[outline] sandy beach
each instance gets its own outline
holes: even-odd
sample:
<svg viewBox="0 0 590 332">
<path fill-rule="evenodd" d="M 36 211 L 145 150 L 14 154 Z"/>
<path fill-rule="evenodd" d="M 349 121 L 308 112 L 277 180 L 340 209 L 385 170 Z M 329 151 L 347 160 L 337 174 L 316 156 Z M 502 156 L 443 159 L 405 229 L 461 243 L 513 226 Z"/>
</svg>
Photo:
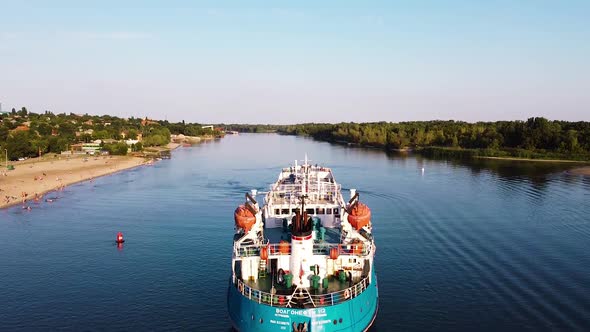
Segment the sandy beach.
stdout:
<svg viewBox="0 0 590 332">
<path fill-rule="evenodd" d="M 581 167 L 569 170 L 570 171 L 567 171 L 569 174 L 580 175 L 590 176 L 590 166 L 585 166 L 587 167 Z"/>
<path fill-rule="evenodd" d="M 0 171 L 0 208 L 5 208 L 14 205 L 23 203 L 23 199 L 27 201 L 44 200 L 42 194 L 52 191 L 62 189 L 66 186 L 82 181 L 88 180 L 123 170 L 139 166 L 146 163 L 144 158 L 124 156 L 83 156 L 67 158 L 63 156 L 46 158 L 41 161 L 33 159 L 22 162 L 13 162 L 15 169 L 8 172 L 4 166 Z"/>
</svg>

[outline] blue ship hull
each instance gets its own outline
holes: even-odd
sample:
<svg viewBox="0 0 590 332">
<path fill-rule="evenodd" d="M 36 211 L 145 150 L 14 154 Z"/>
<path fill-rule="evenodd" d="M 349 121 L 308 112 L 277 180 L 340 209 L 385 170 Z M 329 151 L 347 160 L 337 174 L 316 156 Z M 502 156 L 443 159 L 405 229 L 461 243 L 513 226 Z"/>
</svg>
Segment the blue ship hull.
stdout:
<svg viewBox="0 0 590 332">
<path fill-rule="evenodd" d="M 280 307 L 263 304 L 251 300 L 242 295 L 230 281 L 227 298 L 229 314 L 234 328 L 240 332 L 261 331 L 293 331 L 293 324 L 307 323 L 309 332 L 323 331 L 366 331 L 372 324 L 376 316 L 378 308 L 378 297 L 377 278 L 372 271 L 372 282 L 364 292 L 349 300 L 336 305 L 304 309 Z"/>
</svg>

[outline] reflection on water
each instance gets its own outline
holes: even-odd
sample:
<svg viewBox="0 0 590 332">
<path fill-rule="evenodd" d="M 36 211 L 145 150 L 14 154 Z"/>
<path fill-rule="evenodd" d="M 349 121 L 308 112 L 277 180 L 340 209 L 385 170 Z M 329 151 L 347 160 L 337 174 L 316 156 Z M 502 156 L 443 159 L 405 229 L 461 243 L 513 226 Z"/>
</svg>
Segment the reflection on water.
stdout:
<svg viewBox="0 0 590 332">
<path fill-rule="evenodd" d="M 28 212 L 17 208 L 0 211 L 0 300 L 11 305 L 0 306 L 0 330 L 179 330 L 217 331 L 230 329 L 224 295 L 229 275 L 233 226 L 232 212 L 251 188 L 263 191 L 276 179 L 279 169 L 308 154 L 312 162 L 331 166 L 343 188 L 358 188 L 362 200 L 372 208 L 377 250 L 376 263 L 379 280 L 380 309 L 373 331 L 542 330 L 583 330 L 590 326 L 590 252 L 589 248 L 590 226 L 590 179 L 562 172 L 570 165 L 510 162 L 494 160 L 448 161 L 331 144 L 303 138 L 270 134 L 237 135 L 174 151 L 173 159 L 67 188 L 53 203 L 41 202 Z M 124 232 L 127 241 L 121 249 L 113 243 L 117 231 Z"/>
</svg>

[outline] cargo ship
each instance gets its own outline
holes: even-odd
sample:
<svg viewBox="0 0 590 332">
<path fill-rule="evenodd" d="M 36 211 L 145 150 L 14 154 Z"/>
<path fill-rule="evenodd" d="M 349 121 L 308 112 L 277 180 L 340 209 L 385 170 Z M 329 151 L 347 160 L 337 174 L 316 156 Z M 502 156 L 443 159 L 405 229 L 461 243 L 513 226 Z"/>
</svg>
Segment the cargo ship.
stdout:
<svg viewBox="0 0 590 332">
<path fill-rule="evenodd" d="M 350 189 L 350 198 L 346 201 L 341 192 L 341 185 L 336 182 L 331 168 L 309 164 L 306 156 L 304 161 L 282 169 L 277 180 L 265 194 L 263 207 L 257 200 L 258 191 L 254 190 L 245 194 L 245 202 L 234 211 L 235 231 L 233 242 L 232 269 L 227 296 L 229 317 L 236 331 L 286 331 L 305 332 L 328 331 L 367 331 L 374 322 L 378 309 L 378 296 L 377 279 L 374 266 L 375 244 L 373 239 L 370 209 L 359 200 L 359 193 L 354 189 Z"/>
</svg>

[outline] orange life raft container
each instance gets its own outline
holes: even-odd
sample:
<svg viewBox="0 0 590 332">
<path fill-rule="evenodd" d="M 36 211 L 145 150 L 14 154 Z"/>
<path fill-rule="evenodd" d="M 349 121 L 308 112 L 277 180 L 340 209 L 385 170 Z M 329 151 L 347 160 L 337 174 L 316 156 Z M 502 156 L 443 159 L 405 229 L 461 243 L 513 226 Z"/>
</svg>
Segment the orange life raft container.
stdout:
<svg viewBox="0 0 590 332">
<path fill-rule="evenodd" d="M 371 212 L 368 206 L 359 202 L 349 209 L 348 214 L 348 220 L 351 225 L 357 230 L 358 230 L 370 223 L 371 216 Z"/>
<path fill-rule="evenodd" d="M 241 228 L 246 232 L 249 232 L 252 227 L 256 222 L 256 218 L 252 212 L 244 205 L 240 205 L 234 212 L 234 218 L 236 227 Z"/>
</svg>

